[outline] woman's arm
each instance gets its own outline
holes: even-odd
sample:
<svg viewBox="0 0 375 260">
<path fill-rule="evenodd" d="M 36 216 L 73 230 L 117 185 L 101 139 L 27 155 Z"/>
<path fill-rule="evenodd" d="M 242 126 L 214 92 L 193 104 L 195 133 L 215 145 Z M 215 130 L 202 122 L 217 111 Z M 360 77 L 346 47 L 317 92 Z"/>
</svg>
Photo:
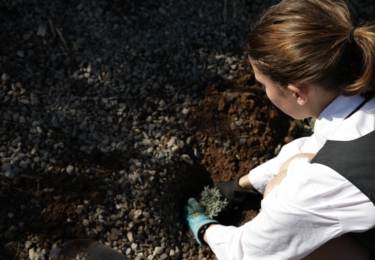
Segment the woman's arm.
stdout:
<svg viewBox="0 0 375 260">
<path fill-rule="evenodd" d="M 264 193 L 264 197 L 266 197 L 271 190 L 275 187 L 280 184 L 282 180 L 286 177 L 287 172 L 290 162 L 297 158 L 308 158 L 310 161 L 313 157 L 314 159 L 315 154 L 305 153 L 301 153 L 293 156 L 284 163 L 281 167 L 279 172 L 267 185 Z"/>
<path fill-rule="evenodd" d="M 309 153 L 301 153 L 297 154 L 288 159 L 281 167 L 279 172 L 286 170 L 288 169 L 286 168 L 288 168 L 291 161 L 297 158 L 308 158 L 310 160 L 314 158 L 315 154 Z"/>
<path fill-rule="evenodd" d="M 314 135 L 310 137 L 305 137 L 299 138 L 283 146 L 281 150 L 277 156 L 251 170 L 249 175 L 247 176 L 252 186 L 258 191 L 263 194 L 268 183 L 279 173 L 280 169 L 284 163 L 294 155 L 299 154 L 306 152 L 312 153 L 310 152 L 316 153 L 317 151 L 316 139 Z"/>
</svg>

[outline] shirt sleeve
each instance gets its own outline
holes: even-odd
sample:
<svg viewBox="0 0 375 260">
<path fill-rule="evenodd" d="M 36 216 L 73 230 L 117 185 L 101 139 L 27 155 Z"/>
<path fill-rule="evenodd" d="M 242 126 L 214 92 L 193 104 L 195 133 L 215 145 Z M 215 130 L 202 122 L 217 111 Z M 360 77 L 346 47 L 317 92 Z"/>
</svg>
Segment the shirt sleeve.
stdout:
<svg viewBox="0 0 375 260">
<path fill-rule="evenodd" d="M 219 225 L 213 226 L 207 230 L 207 235 L 208 243 L 218 259 L 255 259 L 259 260 L 278 259 L 300 259 L 307 255 L 331 239 L 342 235 L 342 231 L 340 222 L 334 210 L 316 192 L 307 175 L 300 172 L 310 165 L 306 159 L 297 158 L 291 162 L 287 175 L 283 181 L 271 191 L 268 195 L 262 202 L 262 210 L 253 220 L 238 228 Z M 291 171 L 296 173 L 290 174 Z"/>
<path fill-rule="evenodd" d="M 313 136 L 300 138 L 293 141 L 288 144 L 284 145 L 279 154 L 274 158 L 266 162 L 251 170 L 248 176 L 250 182 L 256 190 L 263 194 L 268 183 L 272 179 L 279 173 L 279 170 L 283 163 L 293 156 L 299 153 L 316 153 L 318 150 L 314 134 Z"/>
</svg>

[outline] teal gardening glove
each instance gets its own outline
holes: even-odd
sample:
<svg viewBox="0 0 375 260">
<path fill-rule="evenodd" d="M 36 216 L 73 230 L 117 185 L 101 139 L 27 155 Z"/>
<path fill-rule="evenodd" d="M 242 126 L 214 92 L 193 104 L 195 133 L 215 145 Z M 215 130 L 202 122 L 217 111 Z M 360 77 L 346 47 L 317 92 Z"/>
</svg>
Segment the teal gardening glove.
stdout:
<svg viewBox="0 0 375 260">
<path fill-rule="evenodd" d="M 203 210 L 196 200 L 194 198 L 190 198 L 184 208 L 184 216 L 188 222 L 189 226 L 193 233 L 199 245 L 208 246 L 203 239 L 204 234 L 207 228 L 210 224 L 214 224 L 219 222 L 206 216 Z"/>
</svg>

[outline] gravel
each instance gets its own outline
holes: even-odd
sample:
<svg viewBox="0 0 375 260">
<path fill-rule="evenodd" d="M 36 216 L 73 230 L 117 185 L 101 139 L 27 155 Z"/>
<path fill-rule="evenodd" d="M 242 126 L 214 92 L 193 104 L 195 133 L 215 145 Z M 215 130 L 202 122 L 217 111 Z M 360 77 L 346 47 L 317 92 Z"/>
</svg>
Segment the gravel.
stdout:
<svg viewBox="0 0 375 260">
<path fill-rule="evenodd" d="M 199 92 L 202 87 L 221 80 L 234 80 L 249 70 L 244 51 L 244 43 L 252 22 L 265 7 L 279 1 L 194 1 L 190 0 L 170 1 L 121 1 L 117 0 L 97 1 L 54 0 L 50 1 L 26 0 L 2 0 L 0 4 L 0 142 L 1 174 L 10 179 L 25 175 L 38 181 L 38 176 L 60 173 L 72 175 L 72 182 L 85 174 L 94 181 L 101 175 L 100 187 L 107 199 L 103 205 L 86 201 L 75 207 L 77 217 L 66 221 L 79 221 L 86 228 L 87 234 L 99 237 L 100 241 L 133 259 L 216 259 L 207 249 L 199 248 L 181 221 L 180 204 L 175 204 L 167 196 L 184 196 L 178 193 L 178 185 L 182 177 L 178 175 L 183 164 L 192 165 L 195 157 L 200 158 L 202 153 L 196 148 L 193 152 L 194 156 L 185 152 L 190 142 L 189 117 L 192 105 L 199 103 Z M 19 259 L 46 259 L 57 243 L 39 243 L 38 235 L 20 238 L 23 242 L 19 250 Z M 121 166 L 106 177 L 99 174 L 100 170 L 92 161 L 80 167 L 71 162 L 76 158 L 100 153 L 111 157 L 116 153 L 116 160 Z M 355 8 L 354 17 L 359 22 L 374 18 L 374 5 L 372 1 L 353 1 L 349 4 Z M 21 222 L 2 229 L 4 237 L 11 241 L 22 226 Z M 51 194 L 58 203 L 63 197 L 52 188 L 40 186 L 40 191 Z M 28 208 L 37 207 L 37 201 L 32 200 L 16 210 L 26 215 Z M 2 209 L 1 218 L 13 219 L 16 212 L 6 212 Z M 232 122 L 231 128 L 242 126 L 243 119 Z M 174 185 L 175 189 L 168 190 L 168 185 Z"/>
</svg>

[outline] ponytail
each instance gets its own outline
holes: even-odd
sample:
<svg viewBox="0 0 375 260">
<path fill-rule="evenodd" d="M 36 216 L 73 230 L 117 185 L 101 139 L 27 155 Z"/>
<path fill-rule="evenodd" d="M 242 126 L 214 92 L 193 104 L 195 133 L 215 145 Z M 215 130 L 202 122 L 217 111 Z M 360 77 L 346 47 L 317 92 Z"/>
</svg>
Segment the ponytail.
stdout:
<svg viewBox="0 0 375 260">
<path fill-rule="evenodd" d="M 359 67 L 358 75 L 354 75 L 355 78 L 353 83 L 343 87 L 344 94 L 351 96 L 351 95 L 360 94 L 373 91 L 375 90 L 375 25 L 367 25 L 356 29 L 353 34 L 353 38 L 354 42 L 350 44 L 354 44 L 353 48 L 355 48 L 358 53 L 357 55 L 361 57 L 361 63 Z"/>
</svg>

